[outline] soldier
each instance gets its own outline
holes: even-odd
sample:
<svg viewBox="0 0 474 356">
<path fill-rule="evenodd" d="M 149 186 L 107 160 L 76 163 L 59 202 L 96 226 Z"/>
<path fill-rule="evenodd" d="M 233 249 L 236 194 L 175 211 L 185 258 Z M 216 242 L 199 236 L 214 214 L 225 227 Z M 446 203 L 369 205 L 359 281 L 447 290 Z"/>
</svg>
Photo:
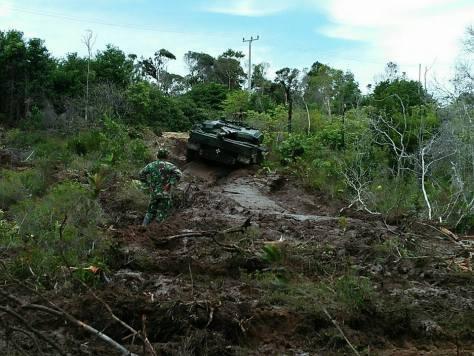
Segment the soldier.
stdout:
<svg viewBox="0 0 474 356">
<path fill-rule="evenodd" d="M 163 160 L 168 157 L 168 151 L 165 149 L 160 149 L 157 154 L 157 160 L 146 165 L 139 173 L 139 178 L 148 188 L 150 192 L 150 202 L 142 225 L 145 226 L 151 223 L 154 218 L 159 222 L 163 221 L 169 213 L 172 204 L 170 192 L 171 188 L 177 184 L 181 178 L 182 172 L 173 164 Z"/>
</svg>

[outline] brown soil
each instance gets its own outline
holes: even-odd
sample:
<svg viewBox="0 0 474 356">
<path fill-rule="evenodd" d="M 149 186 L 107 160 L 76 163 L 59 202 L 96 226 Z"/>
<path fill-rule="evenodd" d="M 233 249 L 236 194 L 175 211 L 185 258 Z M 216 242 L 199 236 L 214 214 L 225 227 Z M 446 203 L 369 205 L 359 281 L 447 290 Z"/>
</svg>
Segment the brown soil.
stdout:
<svg viewBox="0 0 474 356">
<path fill-rule="evenodd" d="M 95 293 L 106 302 L 120 319 L 139 330 L 145 325 L 148 338 L 161 355 L 341 355 L 352 354 L 344 336 L 364 355 L 473 355 L 474 287 L 472 269 L 472 250 L 430 227 L 390 226 L 379 220 L 359 213 L 344 217 L 339 216 L 340 204 L 329 201 L 323 196 L 309 193 L 290 178 L 271 175 L 260 175 L 256 169 L 232 170 L 196 162 L 185 164 L 180 150 L 173 153 L 186 174 L 181 189 L 186 191 L 186 204 L 163 223 L 142 227 L 137 224 L 142 216 L 135 217 L 135 224 L 112 226 L 107 230 L 114 243 L 112 268 L 104 273 L 104 281 L 95 288 Z M 48 292 L 50 297 L 76 317 L 104 332 L 137 354 L 144 354 L 140 342 L 130 337 L 130 333 L 118 324 L 89 291 L 73 294 L 64 288 Z M 99 340 L 55 318 L 39 315 L 32 325 L 46 332 L 72 355 L 115 355 L 115 351 Z M 357 301 L 357 294 L 347 300 L 339 298 L 338 283 L 346 276 L 355 276 L 357 281 L 370 280 L 370 298 Z M 214 235 L 208 231 L 220 231 L 243 224 L 250 217 L 250 227 L 243 232 Z M 264 257 L 263 247 L 274 245 L 283 257 L 273 260 Z M 344 332 L 343 336 L 322 310 L 327 310 Z M 110 209 L 121 209 L 126 213 L 127 206 L 114 207 L 109 201 Z M 0 350 L 6 345 L 0 340 Z M 203 232 L 199 237 L 189 235 Z M 38 298 L 24 295 L 34 301 Z"/>
</svg>

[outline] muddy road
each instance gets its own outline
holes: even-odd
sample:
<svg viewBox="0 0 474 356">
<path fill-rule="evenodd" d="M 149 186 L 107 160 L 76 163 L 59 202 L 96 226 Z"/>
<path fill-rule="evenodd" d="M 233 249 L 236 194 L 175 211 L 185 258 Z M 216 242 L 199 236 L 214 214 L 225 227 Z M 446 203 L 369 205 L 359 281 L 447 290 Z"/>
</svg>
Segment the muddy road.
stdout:
<svg viewBox="0 0 474 356">
<path fill-rule="evenodd" d="M 379 219 L 356 212 L 339 215 L 341 206 L 320 195 L 310 193 L 290 178 L 259 172 L 253 169 L 229 170 L 195 162 L 182 166 L 186 177 L 180 188 L 186 192 L 185 205 L 163 224 L 148 227 L 130 226 L 116 231 L 115 238 L 120 241 L 124 263 L 116 272 L 108 288 L 109 302 L 135 325 L 142 315 L 147 315 L 149 337 L 163 354 L 328 355 L 350 354 L 354 346 L 360 354 L 407 355 L 470 355 L 473 351 L 474 290 L 469 241 L 454 241 L 435 228 L 419 224 L 390 226 Z M 219 233 L 236 227 L 237 232 Z M 123 305 L 128 297 L 130 305 L 124 310 Z"/>
<path fill-rule="evenodd" d="M 474 280 L 472 270 L 472 248 L 469 238 L 455 240 L 438 228 L 416 223 L 390 226 L 378 218 L 352 211 L 339 212 L 343 205 L 318 194 L 308 192 L 291 178 L 249 169 L 230 170 L 197 162 L 186 163 L 175 157 L 186 175 L 180 186 L 179 207 L 162 225 L 154 223 L 145 228 L 140 226 L 141 215 L 121 207 L 107 231 L 114 244 L 114 264 L 104 274 L 104 281 L 91 292 L 71 293 L 65 289 L 52 291 L 50 297 L 76 317 L 108 335 L 136 354 L 150 354 L 130 332 L 114 319 L 104 305 L 108 305 L 117 318 L 138 330 L 144 330 L 158 355 L 340 355 L 357 353 L 364 355 L 472 355 L 474 351 Z M 117 353 L 100 340 L 52 318 L 46 323 L 38 317 L 34 325 L 44 330 L 72 355 L 113 355 Z"/>
</svg>

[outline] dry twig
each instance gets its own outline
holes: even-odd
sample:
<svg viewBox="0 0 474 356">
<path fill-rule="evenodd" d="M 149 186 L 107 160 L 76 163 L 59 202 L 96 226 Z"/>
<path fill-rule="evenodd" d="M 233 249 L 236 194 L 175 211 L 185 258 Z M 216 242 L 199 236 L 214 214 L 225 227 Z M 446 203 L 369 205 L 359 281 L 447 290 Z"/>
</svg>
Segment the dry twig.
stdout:
<svg viewBox="0 0 474 356">
<path fill-rule="evenodd" d="M 12 316 L 23 324 L 26 329 L 51 346 L 61 355 L 66 356 L 66 354 L 56 343 L 46 336 L 31 326 L 31 324 L 24 318 L 18 313 L 10 307 L 8 306 L 0 306 L 0 310 L 3 311 L 11 316 Z"/>
<path fill-rule="evenodd" d="M 214 230 L 191 232 L 169 236 L 163 239 L 153 240 L 157 243 L 161 243 L 164 241 L 168 242 L 173 240 L 182 238 L 199 237 L 209 237 L 214 243 L 228 251 L 235 252 L 244 253 L 245 251 L 241 248 L 235 244 L 225 244 L 221 242 L 216 239 L 217 236 L 224 236 L 228 234 L 235 233 L 244 232 L 250 225 L 251 217 L 249 217 L 242 225 L 234 227 L 229 228 L 222 231 Z"/>
<path fill-rule="evenodd" d="M 138 356 L 131 352 L 107 335 L 87 324 L 79 320 L 55 304 L 49 299 L 43 295 L 33 287 L 31 287 L 10 275 L 9 278 L 14 282 L 42 299 L 52 307 L 48 307 L 43 305 L 27 303 L 12 295 L 1 290 L 0 289 L 0 294 L 15 302 L 23 309 L 38 310 L 50 314 L 61 317 L 73 324 L 80 327 L 96 336 L 100 339 L 116 349 L 123 355 L 132 356 Z M 45 341 L 51 344 L 51 340 L 46 341 L 47 337 L 46 337 L 33 328 L 29 329 L 28 327 L 29 323 L 10 308 L 0 307 L 0 310 L 3 310 L 13 316 L 20 320 L 18 317 L 23 319 L 23 323 L 27 329 Z M 65 353 L 60 348 L 56 346 L 60 354 L 65 356 Z M 0 263 L 7 272 L 6 267 L 0 260 Z"/>
<path fill-rule="evenodd" d="M 348 339 L 343 331 L 335 319 L 334 320 L 325 307 L 322 308 L 323 311 L 337 329 L 346 342 L 352 350 L 357 356 L 360 356 L 360 354 L 354 347 Z"/>
<path fill-rule="evenodd" d="M 126 329 L 132 333 L 130 336 L 137 337 L 143 342 L 144 348 L 149 349 L 151 356 L 155 356 L 157 355 L 155 350 L 146 336 L 139 331 L 135 329 L 116 316 L 111 307 L 91 289 L 88 285 L 78 278 L 72 273 L 72 269 L 67 259 L 63 250 L 61 248 L 61 256 L 68 270 L 71 277 L 82 285 L 86 289 L 90 292 L 95 299 L 104 306 L 112 318 Z M 68 217 L 66 213 L 60 226 L 59 231 L 59 236 L 60 242 L 64 245 L 63 233 Z"/>
</svg>

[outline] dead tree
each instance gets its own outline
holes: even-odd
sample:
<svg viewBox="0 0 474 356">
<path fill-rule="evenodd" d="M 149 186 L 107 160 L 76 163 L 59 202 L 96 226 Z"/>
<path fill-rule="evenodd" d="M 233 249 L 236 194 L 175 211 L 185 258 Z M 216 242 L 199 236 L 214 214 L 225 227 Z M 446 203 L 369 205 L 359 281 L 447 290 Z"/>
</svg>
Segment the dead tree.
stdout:
<svg viewBox="0 0 474 356">
<path fill-rule="evenodd" d="M 82 40 L 83 44 L 86 46 L 88 54 L 87 68 L 86 81 L 86 85 L 85 116 L 85 120 L 87 123 L 88 117 L 89 95 L 89 89 L 90 69 L 90 65 L 92 54 L 94 43 L 95 45 L 96 37 L 92 30 L 86 30 L 86 32 L 83 37 Z"/>
<path fill-rule="evenodd" d="M 355 159 L 354 159 L 349 163 L 344 164 L 341 173 L 348 187 L 355 193 L 355 197 L 351 201 L 349 205 L 345 208 L 341 209 L 341 212 L 346 209 L 350 208 L 355 205 L 359 205 L 364 211 L 374 215 L 378 215 L 381 213 L 369 209 L 367 201 L 369 193 L 369 187 L 372 182 L 371 173 L 369 168 L 365 167 L 364 162 L 364 152 L 358 152 Z"/>
<path fill-rule="evenodd" d="M 418 174 L 420 182 L 420 186 L 426 206 L 428 214 L 428 219 L 432 221 L 433 215 L 433 210 L 429 195 L 426 188 L 426 183 L 431 171 L 433 164 L 441 161 L 455 154 L 455 152 L 444 154 L 438 148 L 441 143 L 437 134 L 424 143 L 420 142 L 418 151 L 414 158 L 418 169 L 415 170 Z"/>
<path fill-rule="evenodd" d="M 407 135 L 407 119 L 405 105 L 399 95 L 394 94 L 389 97 L 394 97 L 398 99 L 401 105 L 403 121 L 401 125 L 392 117 L 387 118 L 380 114 L 376 119 L 371 120 L 370 124 L 376 135 L 375 143 L 381 146 L 386 146 L 392 151 L 396 158 L 397 162 L 397 168 L 396 177 L 398 178 L 402 176 L 403 172 L 407 169 L 405 163 L 410 157 L 407 148 L 407 143 L 408 139 Z"/>
</svg>

